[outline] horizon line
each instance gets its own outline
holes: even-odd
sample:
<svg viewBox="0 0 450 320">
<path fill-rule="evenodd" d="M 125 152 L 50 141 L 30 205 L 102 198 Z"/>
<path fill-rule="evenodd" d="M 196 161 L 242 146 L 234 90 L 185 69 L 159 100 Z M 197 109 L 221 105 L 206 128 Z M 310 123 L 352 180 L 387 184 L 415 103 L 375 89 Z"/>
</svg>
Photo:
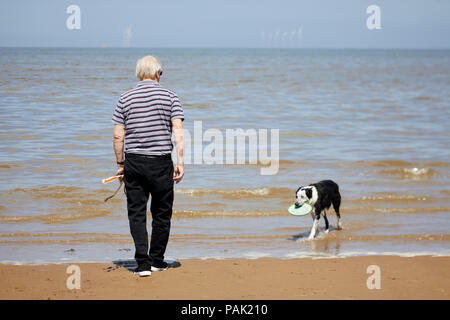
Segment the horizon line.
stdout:
<svg viewBox="0 0 450 320">
<path fill-rule="evenodd" d="M 450 50 L 450 47 L 229 47 L 207 46 L 198 46 L 188 47 L 178 46 L 180 47 L 172 46 L 138 47 L 139 46 L 134 47 L 112 46 L 111 47 L 105 46 L 0 46 L 0 48 L 37 48 L 44 49 L 42 48 L 65 49 L 258 49 L 281 50 L 279 49 L 287 50 L 285 49 L 294 50 Z"/>
</svg>

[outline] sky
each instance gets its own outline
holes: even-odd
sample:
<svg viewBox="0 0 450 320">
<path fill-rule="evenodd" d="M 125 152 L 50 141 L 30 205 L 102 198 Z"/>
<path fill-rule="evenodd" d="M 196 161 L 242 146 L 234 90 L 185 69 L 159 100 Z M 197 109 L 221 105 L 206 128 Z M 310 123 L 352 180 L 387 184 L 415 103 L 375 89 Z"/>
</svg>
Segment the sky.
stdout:
<svg viewBox="0 0 450 320">
<path fill-rule="evenodd" d="M 171 47 L 258 48 L 262 47 L 279 48 L 286 47 L 299 48 L 450 48 L 450 0 L 312 0 L 308 1 L 292 0 L 188 0 L 157 1 L 147 0 L 130 0 L 126 1 L 112 0 L 0 0 L 0 47 Z M 380 10 L 380 29 L 369 30 L 366 21 L 372 15 L 365 12 L 370 5 L 377 5 Z M 80 29 L 68 29 L 66 22 L 72 16 L 66 10 L 71 4 L 80 7 Z"/>
</svg>

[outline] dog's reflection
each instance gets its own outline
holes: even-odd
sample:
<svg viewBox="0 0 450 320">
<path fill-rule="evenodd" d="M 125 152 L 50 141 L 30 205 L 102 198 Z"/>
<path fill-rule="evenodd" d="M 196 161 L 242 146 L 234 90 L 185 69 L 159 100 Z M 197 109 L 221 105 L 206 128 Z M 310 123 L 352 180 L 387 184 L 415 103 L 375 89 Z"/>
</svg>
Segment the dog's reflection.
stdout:
<svg viewBox="0 0 450 320">
<path fill-rule="evenodd" d="M 329 233 L 323 232 L 322 228 L 319 228 L 318 236 L 314 239 L 310 240 L 309 237 L 310 232 L 308 231 L 293 235 L 292 237 L 286 240 L 296 241 L 303 249 L 309 248 L 310 252 L 315 254 L 340 255 L 340 248 L 341 246 L 339 237 L 334 237 L 330 238 L 329 235 L 331 232 L 339 230 L 338 228 L 329 226 Z"/>
</svg>

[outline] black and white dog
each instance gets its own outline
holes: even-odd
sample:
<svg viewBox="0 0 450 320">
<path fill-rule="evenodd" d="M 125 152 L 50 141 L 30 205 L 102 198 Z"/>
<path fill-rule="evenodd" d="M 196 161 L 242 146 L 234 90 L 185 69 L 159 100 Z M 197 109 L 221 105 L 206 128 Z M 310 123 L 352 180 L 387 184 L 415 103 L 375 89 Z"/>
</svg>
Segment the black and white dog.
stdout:
<svg viewBox="0 0 450 320">
<path fill-rule="evenodd" d="M 339 191 L 339 187 L 333 180 L 324 180 L 319 182 L 305 186 L 301 186 L 296 193 L 296 206 L 300 206 L 305 202 L 309 203 L 312 207 L 311 215 L 314 221 L 308 240 L 313 239 L 316 235 L 321 214 L 323 215 L 325 222 L 325 232 L 328 233 L 329 229 L 329 225 L 327 217 L 327 211 L 332 204 L 337 216 L 337 230 L 343 229 L 340 222 L 340 211 L 339 211 L 341 200 L 341 196 Z"/>
</svg>

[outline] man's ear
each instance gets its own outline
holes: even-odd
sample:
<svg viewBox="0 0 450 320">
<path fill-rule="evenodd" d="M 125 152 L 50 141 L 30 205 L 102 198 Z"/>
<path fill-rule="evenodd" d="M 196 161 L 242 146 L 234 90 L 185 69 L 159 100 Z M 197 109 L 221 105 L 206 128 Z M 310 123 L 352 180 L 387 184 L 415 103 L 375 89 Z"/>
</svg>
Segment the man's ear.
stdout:
<svg viewBox="0 0 450 320">
<path fill-rule="evenodd" d="M 312 197 L 312 189 L 306 189 L 305 191 L 306 195 L 308 198 L 309 199 L 313 198 Z"/>
</svg>

